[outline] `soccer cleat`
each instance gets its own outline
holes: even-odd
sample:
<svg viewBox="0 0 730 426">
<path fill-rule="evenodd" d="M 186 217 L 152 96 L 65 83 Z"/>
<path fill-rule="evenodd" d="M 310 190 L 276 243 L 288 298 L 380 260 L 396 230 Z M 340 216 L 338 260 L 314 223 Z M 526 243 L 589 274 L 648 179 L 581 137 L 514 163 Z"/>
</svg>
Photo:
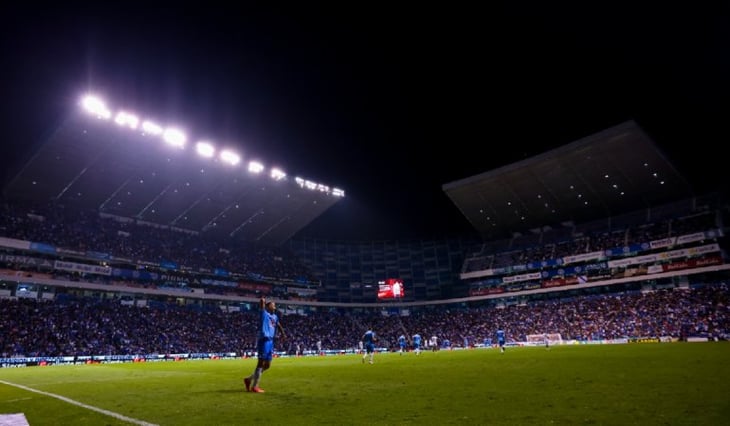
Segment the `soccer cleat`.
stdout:
<svg viewBox="0 0 730 426">
<path fill-rule="evenodd" d="M 250 388 L 251 393 L 252 392 L 257 393 L 264 393 L 265 391 L 257 386 Z"/>
<path fill-rule="evenodd" d="M 251 389 L 251 379 L 247 377 L 248 378 L 244 378 L 244 382 L 246 389 L 246 391 L 250 391 Z"/>
</svg>

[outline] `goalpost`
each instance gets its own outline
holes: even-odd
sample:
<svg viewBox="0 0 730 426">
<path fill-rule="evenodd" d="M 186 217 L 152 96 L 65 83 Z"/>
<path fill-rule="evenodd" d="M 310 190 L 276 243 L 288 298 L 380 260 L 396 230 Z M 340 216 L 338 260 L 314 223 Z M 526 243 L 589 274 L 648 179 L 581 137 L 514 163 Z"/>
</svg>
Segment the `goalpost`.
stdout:
<svg viewBox="0 0 730 426">
<path fill-rule="evenodd" d="M 532 346 L 547 345 L 558 345 L 563 343 L 563 341 L 560 333 L 543 333 L 541 334 L 531 334 L 526 336 L 527 340 L 527 344 Z"/>
</svg>

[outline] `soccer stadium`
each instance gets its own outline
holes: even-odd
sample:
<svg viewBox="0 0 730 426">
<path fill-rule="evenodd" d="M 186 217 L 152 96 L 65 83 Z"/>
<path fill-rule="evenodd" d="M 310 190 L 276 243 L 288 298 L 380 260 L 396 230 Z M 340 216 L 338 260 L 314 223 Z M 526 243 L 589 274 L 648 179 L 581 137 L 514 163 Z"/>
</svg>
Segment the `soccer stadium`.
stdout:
<svg viewBox="0 0 730 426">
<path fill-rule="evenodd" d="M 674 110 L 662 84 L 672 80 L 646 64 L 662 59 L 656 49 L 665 27 L 650 27 L 638 6 L 572 28 L 573 15 L 505 9 L 485 23 L 481 12 L 464 16 L 445 7 L 422 15 L 402 5 L 389 11 L 358 11 L 362 22 L 348 13 L 315 8 L 169 11 L 114 10 L 115 19 L 95 20 L 97 10 L 12 10 L 0 44 L 11 73 L 1 79 L 11 109 L 0 116 L 10 121 L 0 157 L 0 425 L 724 425 L 730 417 L 730 212 L 720 147 L 705 150 L 712 120 L 692 101 L 706 84 L 713 93 L 730 93 L 714 76 L 726 73 L 692 71 L 675 64 L 667 74 L 693 76 L 685 110 Z M 408 217 L 382 230 L 423 224 L 432 232 L 392 233 L 375 229 L 385 217 L 359 223 L 355 214 L 382 211 Z M 692 43 L 711 31 L 672 37 L 666 49 L 683 60 L 689 45 L 692 65 L 704 59 Z M 428 186 L 437 180 L 438 198 L 416 202 L 418 192 L 398 184 Z M 322 230 L 362 228 L 356 238 Z M 386 194 L 370 205 L 364 189 Z M 446 180 L 438 169 L 441 157 L 451 167 Z M 448 216 L 436 204 L 447 201 Z"/>
<path fill-rule="evenodd" d="M 4 187 L 0 262 L 2 392 L 19 396 L 3 412 L 22 411 L 31 424 L 95 424 L 112 422 L 146 424 L 231 424 L 244 407 L 262 413 L 281 405 L 300 404 L 308 416 L 298 422 L 336 422 L 339 400 L 358 411 L 369 405 L 420 401 L 424 414 L 380 418 L 385 423 L 448 421 L 454 414 L 446 401 L 432 411 L 430 398 L 450 400 L 452 386 L 460 388 L 458 406 L 466 418 L 485 415 L 482 397 L 502 390 L 536 399 L 507 422 L 520 423 L 550 415 L 553 404 L 563 422 L 572 411 L 601 424 L 616 415 L 615 410 L 573 397 L 589 409 L 550 403 L 535 394 L 579 385 L 581 392 L 622 394 L 639 385 L 605 379 L 606 372 L 632 379 L 662 374 L 668 397 L 622 402 L 625 417 L 635 402 L 641 410 L 702 400 L 704 421 L 712 423 L 727 413 L 727 404 L 705 399 L 707 392 L 723 395 L 727 387 L 727 341 L 730 336 L 726 234 L 730 210 L 720 194 L 693 195 L 690 186 L 636 123 L 627 122 L 529 159 L 443 185 L 443 190 L 483 238 L 409 242 L 385 241 L 350 243 L 295 238 L 298 231 L 345 196 L 344 190 L 238 161 L 236 154 L 201 142 L 186 150 L 175 145 L 186 137 L 87 95 L 52 136 Z M 262 377 L 277 399 L 247 402 L 242 380 L 257 357 L 256 328 L 260 298 L 274 299 L 287 337 L 278 340 L 272 371 Z M 362 334 L 370 327 L 378 336 L 373 367 L 382 368 L 375 383 L 361 376 Z M 172 399 L 182 392 L 186 401 L 170 413 L 155 396 L 136 402 L 134 389 Z M 315 410 L 304 400 L 312 387 L 329 387 L 327 407 Z M 577 371 L 618 356 L 605 372 L 576 377 Z M 217 405 L 220 397 L 231 400 L 211 418 L 200 405 Z M 625 421 L 652 422 L 656 413 L 633 414 Z M 407 371 L 396 381 L 392 377 L 417 361 L 425 370 Z M 505 352 L 498 351 L 497 330 L 505 333 Z M 407 336 L 405 351 L 397 348 L 400 335 Z M 421 388 L 428 398 L 400 388 Z M 335 384 L 342 380 L 352 386 L 351 393 Z M 390 390 L 377 389 L 380 381 L 388 381 Z M 501 395 L 494 404 L 510 406 Z M 354 424 L 366 420 L 351 412 Z M 682 374 L 666 378 L 673 367 Z M 204 395 L 195 394 L 200 379 Z M 686 391 L 700 385 L 700 394 Z"/>
</svg>

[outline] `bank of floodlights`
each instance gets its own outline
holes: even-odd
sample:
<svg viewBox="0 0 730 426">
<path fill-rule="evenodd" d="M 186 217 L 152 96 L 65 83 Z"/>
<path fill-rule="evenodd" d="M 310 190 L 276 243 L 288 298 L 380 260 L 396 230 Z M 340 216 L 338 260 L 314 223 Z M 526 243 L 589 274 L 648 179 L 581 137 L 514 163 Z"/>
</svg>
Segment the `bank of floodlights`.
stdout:
<svg viewBox="0 0 730 426">
<path fill-rule="evenodd" d="M 205 141 L 201 141 L 196 144 L 196 152 L 200 155 L 207 158 L 212 158 L 215 154 L 215 150 L 214 146 L 210 143 Z"/>
<path fill-rule="evenodd" d="M 120 127 L 139 132 L 144 136 L 158 137 L 167 144 L 178 149 L 186 149 L 188 138 L 184 131 L 173 126 L 165 127 L 153 121 L 139 118 L 136 114 L 123 110 L 113 113 L 102 99 L 93 95 L 87 95 L 81 98 L 80 105 L 86 113 L 101 120 L 111 120 Z M 218 152 L 212 142 L 205 140 L 201 140 L 194 144 L 195 152 L 199 155 L 206 158 L 217 158 L 220 162 L 230 166 L 238 166 L 241 161 L 241 154 L 229 149 L 223 149 Z M 298 177 L 294 181 L 302 188 L 315 191 L 323 192 L 336 197 L 344 197 L 345 193 L 342 189 L 334 188 Z M 259 174 L 265 171 L 265 166 L 257 161 L 249 161 L 246 168 L 250 173 Z M 276 181 L 287 179 L 287 174 L 278 168 L 272 168 L 269 173 L 269 177 Z"/>
</svg>

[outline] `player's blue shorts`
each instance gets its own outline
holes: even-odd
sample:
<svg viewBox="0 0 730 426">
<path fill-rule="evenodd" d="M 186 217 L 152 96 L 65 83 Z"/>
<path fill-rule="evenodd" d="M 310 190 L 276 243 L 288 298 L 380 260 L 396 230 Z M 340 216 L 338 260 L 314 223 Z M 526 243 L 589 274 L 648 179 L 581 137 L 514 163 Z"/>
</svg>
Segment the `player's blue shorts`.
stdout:
<svg viewBox="0 0 730 426">
<path fill-rule="evenodd" d="M 273 358 L 274 347 L 274 343 L 272 339 L 266 338 L 259 338 L 257 345 L 257 355 L 259 359 L 266 361 L 271 361 Z"/>
<path fill-rule="evenodd" d="M 365 345 L 366 353 L 373 353 L 375 348 L 375 346 L 373 343 L 369 343 Z"/>
</svg>

